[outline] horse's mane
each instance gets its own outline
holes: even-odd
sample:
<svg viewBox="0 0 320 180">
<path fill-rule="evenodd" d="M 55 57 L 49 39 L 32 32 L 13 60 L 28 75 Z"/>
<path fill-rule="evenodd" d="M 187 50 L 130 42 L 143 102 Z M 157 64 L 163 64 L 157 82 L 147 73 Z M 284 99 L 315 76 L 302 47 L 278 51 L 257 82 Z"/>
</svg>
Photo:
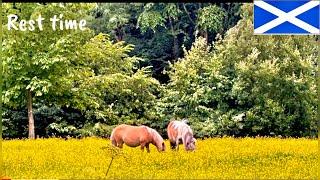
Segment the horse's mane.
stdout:
<svg viewBox="0 0 320 180">
<path fill-rule="evenodd" d="M 180 128 L 181 126 L 183 129 L 187 129 L 187 132 L 191 132 L 192 135 L 193 132 L 189 125 L 185 123 L 186 121 L 186 119 L 185 119 L 181 121 L 175 121 L 172 125 L 173 128 L 176 129 Z"/>
<path fill-rule="evenodd" d="M 147 129 L 149 133 L 152 137 L 152 138 L 155 142 L 156 143 L 160 143 L 164 140 L 163 139 L 158 132 L 154 129 L 147 127 Z"/>
<path fill-rule="evenodd" d="M 151 129 L 152 131 L 153 136 L 160 140 L 164 140 L 163 139 L 157 131 L 153 129 Z"/>
<path fill-rule="evenodd" d="M 180 121 L 188 125 L 189 122 L 188 119 L 185 118 Z"/>
</svg>

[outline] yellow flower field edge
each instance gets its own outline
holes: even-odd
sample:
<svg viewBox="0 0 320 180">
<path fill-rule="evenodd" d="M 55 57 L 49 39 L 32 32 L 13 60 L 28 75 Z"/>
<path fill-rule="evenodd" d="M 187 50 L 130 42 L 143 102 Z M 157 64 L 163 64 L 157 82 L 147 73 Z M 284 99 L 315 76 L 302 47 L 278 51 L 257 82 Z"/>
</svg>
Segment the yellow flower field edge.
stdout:
<svg viewBox="0 0 320 180">
<path fill-rule="evenodd" d="M 166 141 L 167 151 L 160 154 L 152 144 L 151 147 L 151 153 L 141 152 L 140 148 L 132 148 L 125 146 L 121 151 L 110 146 L 110 140 L 98 138 L 74 139 L 65 140 L 55 138 L 31 140 L 9 140 L 3 142 L 3 151 L 4 169 L 5 175 L 13 179 L 26 179 L 33 178 L 50 179 L 54 178 L 61 179 L 72 179 L 79 178 L 83 179 L 102 178 L 123 178 L 148 179 L 152 178 L 161 179 L 174 179 L 195 178 L 218 179 L 225 178 L 230 179 L 245 178 L 280 179 L 278 178 L 313 179 L 317 179 L 318 144 L 318 140 L 306 139 L 302 138 L 298 139 L 290 138 L 283 139 L 277 138 L 214 138 L 197 141 L 197 148 L 195 152 L 186 152 L 181 144 L 179 151 L 172 151 L 169 146 L 169 142 Z M 113 156 L 114 158 L 108 172 L 107 171 Z"/>
</svg>

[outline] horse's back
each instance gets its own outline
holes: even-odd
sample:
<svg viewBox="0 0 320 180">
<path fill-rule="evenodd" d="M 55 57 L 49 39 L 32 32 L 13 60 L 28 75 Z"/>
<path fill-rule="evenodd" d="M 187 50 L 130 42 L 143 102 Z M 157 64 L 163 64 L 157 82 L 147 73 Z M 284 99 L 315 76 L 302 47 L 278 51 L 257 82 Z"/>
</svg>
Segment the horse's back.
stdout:
<svg viewBox="0 0 320 180">
<path fill-rule="evenodd" d="M 117 141 L 122 141 L 129 146 L 134 147 L 135 147 L 139 145 L 141 141 L 146 141 L 144 140 L 149 139 L 149 136 L 147 128 L 144 126 L 132 126 L 130 125 L 122 124 L 114 128 L 114 129 L 111 136 L 111 140 L 114 139 Z"/>
<path fill-rule="evenodd" d="M 112 138 L 110 139 L 114 138 L 120 134 L 121 134 L 122 131 L 126 129 L 128 125 L 124 124 L 123 124 L 116 126 L 112 131 L 110 138 Z"/>
<path fill-rule="evenodd" d="M 173 120 L 168 124 L 167 131 L 169 140 L 174 141 L 177 139 L 175 138 L 180 138 L 184 135 L 182 134 L 190 133 L 188 134 L 193 134 L 192 130 L 189 125 L 188 125 L 182 121 Z"/>
</svg>

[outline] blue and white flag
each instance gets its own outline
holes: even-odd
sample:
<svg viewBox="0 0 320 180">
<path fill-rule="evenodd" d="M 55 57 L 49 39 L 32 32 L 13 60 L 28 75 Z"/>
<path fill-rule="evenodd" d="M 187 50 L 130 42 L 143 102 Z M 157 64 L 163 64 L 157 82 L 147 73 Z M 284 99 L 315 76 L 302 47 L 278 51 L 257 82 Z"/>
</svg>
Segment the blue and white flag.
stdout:
<svg viewBox="0 0 320 180">
<path fill-rule="evenodd" d="M 320 34 L 320 0 L 258 0 L 254 0 L 254 34 Z"/>
</svg>

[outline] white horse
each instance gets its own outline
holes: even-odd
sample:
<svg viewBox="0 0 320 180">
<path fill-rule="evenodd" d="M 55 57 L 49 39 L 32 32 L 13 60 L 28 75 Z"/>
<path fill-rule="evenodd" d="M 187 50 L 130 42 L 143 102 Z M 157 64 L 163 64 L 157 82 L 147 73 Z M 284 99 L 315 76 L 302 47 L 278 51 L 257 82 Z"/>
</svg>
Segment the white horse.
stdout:
<svg viewBox="0 0 320 180">
<path fill-rule="evenodd" d="M 171 120 L 169 124 L 168 125 L 167 130 L 169 141 L 170 141 L 171 149 L 175 149 L 178 150 L 179 148 L 179 144 L 181 144 L 182 143 L 187 151 L 191 151 L 195 150 L 196 144 L 195 146 L 196 140 L 193 136 L 193 134 L 192 130 L 189 125 L 187 125 L 188 120 L 187 119 L 183 119 L 182 121 Z"/>
</svg>

